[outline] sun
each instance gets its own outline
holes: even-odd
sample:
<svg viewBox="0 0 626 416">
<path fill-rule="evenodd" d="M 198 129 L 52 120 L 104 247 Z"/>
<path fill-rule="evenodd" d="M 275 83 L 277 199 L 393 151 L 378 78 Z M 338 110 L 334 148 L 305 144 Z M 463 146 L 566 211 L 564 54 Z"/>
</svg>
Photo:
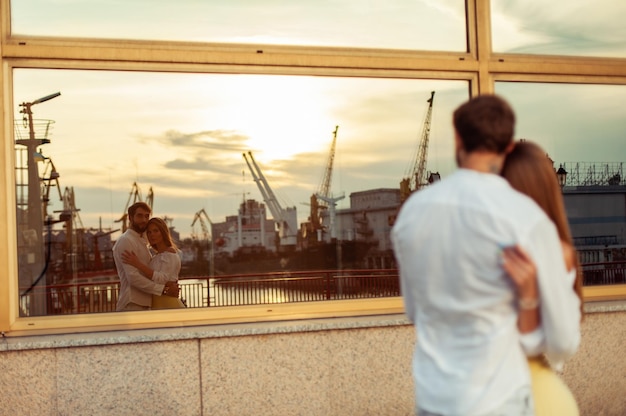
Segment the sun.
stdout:
<svg viewBox="0 0 626 416">
<path fill-rule="evenodd" d="M 288 159 L 299 153 L 323 151 L 332 138 L 332 134 L 336 121 L 332 120 L 328 98 L 324 95 L 325 85 L 315 78 L 290 76 L 248 76 L 239 82 L 230 92 L 237 100 L 231 113 L 232 118 L 229 122 L 249 137 L 250 150 L 259 151 L 259 157 L 265 160 Z"/>
</svg>

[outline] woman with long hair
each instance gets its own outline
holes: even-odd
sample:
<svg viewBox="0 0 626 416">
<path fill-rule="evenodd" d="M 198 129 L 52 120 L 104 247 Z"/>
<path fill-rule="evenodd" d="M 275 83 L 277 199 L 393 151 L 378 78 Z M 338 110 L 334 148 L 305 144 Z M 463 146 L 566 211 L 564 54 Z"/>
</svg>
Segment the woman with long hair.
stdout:
<svg viewBox="0 0 626 416">
<path fill-rule="evenodd" d="M 549 363 L 538 346 L 541 342 L 543 329 L 541 325 L 540 297 L 549 297 L 551 293 L 539 293 L 536 272 L 533 262 L 525 252 L 517 246 L 503 248 L 503 267 L 517 289 L 519 307 L 518 328 L 522 338 L 522 345 L 526 341 L 535 345 L 527 348 L 536 415 L 578 415 L 579 411 L 574 397 L 569 389 L 552 368 L 561 369 L 563 363 Z M 563 261 L 572 281 L 572 289 L 580 300 L 582 318 L 582 277 L 565 210 L 561 190 L 552 164 L 546 153 L 537 144 L 527 141 L 516 142 L 513 149 L 507 156 L 502 173 L 513 188 L 529 196 L 539 205 L 555 225 L 562 244 L 563 258 L 554 261 Z"/>
<path fill-rule="evenodd" d="M 147 265 L 141 262 L 135 253 L 126 251 L 122 254 L 123 261 L 137 268 L 147 278 L 153 280 L 158 283 L 164 283 L 168 281 L 178 281 L 178 277 L 181 269 L 181 260 L 176 246 L 172 240 L 167 224 L 162 218 L 154 217 L 148 221 L 146 235 L 151 248 L 155 253 Z M 164 309 L 181 308 L 185 306 L 179 298 L 168 296 L 159 296 L 153 295 L 151 309 Z"/>
</svg>

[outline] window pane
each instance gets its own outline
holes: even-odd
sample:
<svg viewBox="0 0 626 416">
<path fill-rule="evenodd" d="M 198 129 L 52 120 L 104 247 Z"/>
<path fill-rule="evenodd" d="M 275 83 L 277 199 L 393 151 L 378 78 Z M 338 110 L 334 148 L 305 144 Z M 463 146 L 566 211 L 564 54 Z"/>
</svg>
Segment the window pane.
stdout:
<svg viewBox="0 0 626 416">
<path fill-rule="evenodd" d="M 623 22 L 626 18 L 626 2 L 619 0 L 577 1 L 557 0 L 546 2 L 542 0 L 491 0 L 492 8 L 491 12 L 492 24 L 493 49 L 497 52 L 539 54 L 616 57 L 626 57 L 626 26 Z"/>
<path fill-rule="evenodd" d="M 28 114 L 16 122 L 16 175 L 20 287 L 24 314 L 68 313 L 101 311 L 112 296 L 105 283 L 116 279 L 111 256 L 111 244 L 122 232 L 126 207 L 136 200 L 152 201 L 154 216 L 167 217 L 183 254 L 182 277 L 322 269 L 381 269 L 394 267 L 388 238 L 389 220 L 398 208 L 399 182 L 412 171 L 431 95 L 435 91 L 426 168 L 444 176 L 454 169 L 451 111 L 468 98 L 468 82 L 397 79 L 312 77 L 302 76 L 182 74 L 92 71 L 16 69 L 14 73 L 15 115 L 30 105 L 37 140 L 29 139 Z M 312 210 L 312 194 L 337 198 L 334 227 L 328 209 Z M 276 197 L 277 209 L 254 180 L 253 173 L 262 174 Z M 277 228 L 274 220 L 282 215 L 296 224 Z M 249 150 L 260 169 L 256 171 L 241 155 Z M 29 182 L 29 151 L 38 170 Z M 46 303 L 32 297 L 47 284 Z M 322 222 L 311 225 L 314 212 L 320 215 Z M 278 231 L 289 230 L 283 239 Z M 106 282 L 95 288 L 93 282 Z"/>
<path fill-rule="evenodd" d="M 585 284 L 624 283 L 624 270 L 626 266 L 626 186 L 624 167 L 626 160 L 626 112 L 622 104 L 626 99 L 626 86 L 607 85 L 542 84 L 497 82 L 496 91 L 508 99 L 514 107 L 518 116 L 517 137 L 535 141 L 543 147 L 553 161 L 555 169 L 563 167 L 567 173 L 563 194 L 573 237 L 583 263 L 608 263 L 585 267 Z"/>
<path fill-rule="evenodd" d="M 218 2 L 190 0 L 175 1 L 134 0 L 120 3 L 102 0 L 52 2 L 44 0 L 12 1 L 12 33 L 20 35 L 52 36 L 154 40 L 193 41 L 227 43 L 356 47 L 423 50 L 466 51 L 465 9 L 464 0 L 429 1 L 389 0 L 366 2 L 350 0 L 320 0 L 289 2 L 269 0 L 256 1 Z"/>
</svg>

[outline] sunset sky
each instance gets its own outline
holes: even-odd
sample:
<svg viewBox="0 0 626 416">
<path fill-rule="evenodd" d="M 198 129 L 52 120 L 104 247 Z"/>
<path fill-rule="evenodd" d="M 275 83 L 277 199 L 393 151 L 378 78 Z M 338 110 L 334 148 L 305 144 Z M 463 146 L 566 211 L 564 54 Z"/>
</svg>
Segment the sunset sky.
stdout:
<svg viewBox="0 0 626 416">
<path fill-rule="evenodd" d="M 21 118 L 19 105 L 59 91 L 62 96 L 32 107 L 35 118 L 55 120 L 51 141 L 41 149 L 59 170 L 61 188 L 73 186 L 82 221 L 86 227 L 117 228 L 133 182 L 137 182 L 145 195 L 153 187 L 155 215 L 172 217 L 177 231 L 188 237 L 195 212 L 204 208 L 215 223 L 235 213 L 243 197 L 262 200 L 241 155 L 250 149 L 284 206 L 297 206 L 300 222 L 309 214 L 306 204 L 322 179 L 335 126 L 339 125 L 332 192 L 347 195 L 338 208 L 349 207 L 349 193 L 369 189 L 398 187 L 417 149 L 430 91 L 436 91 L 427 169 L 446 175 L 453 171 L 451 111 L 468 98 L 468 84 L 456 81 L 254 75 L 145 73 L 130 72 L 16 69 L 13 74 L 15 119 Z M 13 30 L 17 34 L 255 43 L 372 47 L 460 51 L 464 49 L 463 1 L 370 1 L 365 9 L 360 1 L 315 1 L 281 8 L 281 16 L 266 14 L 268 1 L 222 2 L 217 6 L 205 1 L 135 1 L 129 2 L 69 0 L 45 1 L 14 1 Z M 626 86 L 498 83 L 495 89 L 513 104 L 519 119 L 516 137 L 537 140 L 556 162 L 626 162 L 626 119 L 625 114 Z M 493 1 L 494 50 L 508 52 L 600 55 L 626 57 L 626 3 L 618 0 L 605 0 L 592 4 L 581 1 Z"/>
</svg>

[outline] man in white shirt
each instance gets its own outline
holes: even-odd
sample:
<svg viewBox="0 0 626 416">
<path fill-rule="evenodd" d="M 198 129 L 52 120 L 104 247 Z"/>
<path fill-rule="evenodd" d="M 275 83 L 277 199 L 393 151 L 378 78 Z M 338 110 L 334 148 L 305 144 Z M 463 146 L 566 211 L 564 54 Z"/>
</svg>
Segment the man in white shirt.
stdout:
<svg viewBox="0 0 626 416">
<path fill-rule="evenodd" d="M 120 286 L 116 311 L 150 310 L 152 303 L 152 295 L 165 295 L 178 297 L 179 289 L 177 282 L 167 282 L 163 284 L 156 283 L 145 276 L 135 267 L 123 262 L 122 255 L 125 251 L 134 252 L 143 263 L 148 264 L 151 257 L 146 241 L 142 236 L 146 229 L 151 213 L 150 207 L 145 202 L 137 202 L 128 208 L 129 227 L 116 242 L 113 248 L 114 259 L 120 280 Z"/>
<path fill-rule="evenodd" d="M 579 325 L 580 315 L 576 302 L 559 302 L 574 295 L 565 268 L 561 246 L 555 227 L 545 214 L 531 199 L 512 189 L 500 173 L 506 154 L 513 146 L 515 116 L 508 103 L 496 96 L 484 95 L 472 99 L 458 108 L 454 114 L 456 157 L 460 169 L 443 181 L 411 195 L 402 208 L 392 230 L 392 239 L 399 268 L 406 314 L 415 324 L 417 340 L 413 363 L 418 415 L 460 415 L 464 416 L 533 415 L 533 410 L 528 365 L 517 328 L 517 304 L 514 290 L 505 275 L 500 260 L 502 247 L 517 244 L 529 253 L 536 265 L 539 287 L 549 295 L 541 309 L 543 342 L 548 355 L 558 360 L 568 358 L 577 350 L 580 339 Z M 559 310 L 565 304 L 569 309 Z"/>
</svg>

